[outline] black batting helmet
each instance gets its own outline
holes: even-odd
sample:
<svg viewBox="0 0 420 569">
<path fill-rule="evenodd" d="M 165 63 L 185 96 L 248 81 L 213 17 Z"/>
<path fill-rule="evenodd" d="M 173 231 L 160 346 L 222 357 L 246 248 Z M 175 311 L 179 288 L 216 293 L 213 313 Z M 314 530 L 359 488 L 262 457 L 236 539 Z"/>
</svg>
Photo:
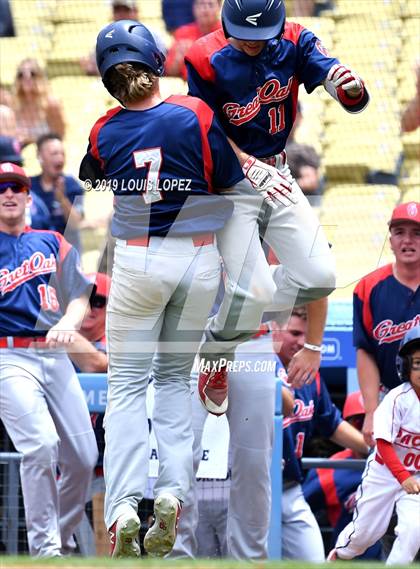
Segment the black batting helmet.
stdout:
<svg viewBox="0 0 420 569">
<path fill-rule="evenodd" d="M 279 37 L 283 34 L 286 16 L 284 4 L 283 0 L 225 0 L 222 10 L 221 18 L 225 36 L 243 40 L 267 40 Z"/>
</svg>

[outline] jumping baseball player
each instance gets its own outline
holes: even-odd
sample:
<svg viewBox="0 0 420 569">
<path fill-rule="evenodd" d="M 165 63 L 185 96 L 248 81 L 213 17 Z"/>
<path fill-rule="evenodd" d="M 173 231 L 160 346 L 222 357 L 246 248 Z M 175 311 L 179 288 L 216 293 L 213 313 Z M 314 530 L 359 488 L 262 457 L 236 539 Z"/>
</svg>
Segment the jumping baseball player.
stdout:
<svg viewBox="0 0 420 569">
<path fill-rule="evenodd" d="M 91 286 L 80 271 L 78 253 L 60 234 L 50 231 L 37 231 L 25 226 L 25 210 L 31 204 L 30 181 L 22 168 L 11 163 L 2 163 L 0 169 L 0 416 L 17 451 L 22 453 L 21 479 L 30 554 L 39 557 L 51 557 L 74 551 L 73 533 L 82 518 L 87 495 L 97 457 L 97 448 L 84 395 L 66 351 L 85 312 Z M 57 484 L 57 466 L 61 476 Z"/>
<path fill-rule="evenodd" d="M 399 385 L 400 381 L 394 365 L 399 343 L 406 331 L 420 324 L 420 202 L 409 202 L 398 205 L 393 211 L 389 223 L 390 245 L 395 257 L 395 262 L 384 266 L 363 277 L 355 288 L 353 300 L 353 342 L 357 349 L 357 364 L 358 378 L 365 405 L 366 413 L 363 431 L 367 444 L 373 447 L 373 414 L 378 405 L 380 398 L 389 390 Z"/>
<path fill-rule="evenodd" d="M 207 331 L 207 340 L 201 348 L 201 354 L 211 360 L 223 355 L 225 359 L 231 358 L 237 343 L 246 339 L 258 328 L 263 310 L 273 299 L 278 310 L 290 309 L 296 303 L 308 303 L 308 326 L 307 343 L 291 362 L 288 372 L 290 381 L 297 386 L 314 378 L 320 364 L 320 349 L 327 308 L 326 300 L 310 302 L 327 296 L 335 287 L 333 258 L 316 216 L 289 171 L 284 148 L 295 119 L 299 84 L 303 83 L 309 93 L 320 85 L 350 113 L 360 112 L 367 106 L 369 95 L 362 79 L 347 67 L 329 55 L 319 39 L 301 25 L 287 21 L 283 0 L 225 0 L 222 10 L 223 30 L 217 31 L 197 41 L 186 56 L 190 94 L 204 99 L 215 112 L 241 158 L 241 151 L 251 153 L 263 162 L 275 165 L 292 191 L 285 194 L 279 207 L 272 212 L 258 197 L 252 197 L 252 184 L 246 179 L 235 186 L 235 212 L 218 236 L 218 244 L 224 260 L 228 281 L 224 300 L 218 313 L 212 320 Z M 226 371 L 220 360 L 219 365 L 202 374 L 199 380 L 200 397 L 209 411 L 220 415 L 227 409 L 227 392 Z M 261 234 L 282 263 L 273 273 L 266 262 L 259 240 Z M 252 159 L 245 162 L 245 169 L 254 165 Z"/>
<path fill-rule="evenodd" d="M 106 445 L 104 464 L 106 486 L 105 517 L 111 536 L 113 556 L 138 556 L 140 551 L 136 538 L 140 524 L 136 509 L 146 490 L 148 473 L 148 431 L 145 397 L 149 374 L 153 375 L 156 395 L 153 420 L 158 446 L 160 470 L 155 487 L 155 523 L 145 536 L 144 545 L 149 554 L 162 557 L 172 549 L 180 507 L 193 479 L 191 409 L 189 381 L 194 358 L 219 285 L 220 263 L 214 236 L 232 214 L 232 204 L 214 190 L 234 185 L 245 176 L 212 110 L 200 99 L 182 96 L 160 97 L 158 77 L 162 75 L 164 59 L 147 28 L 136 22 L 123 20 L 109 25 L 100 32 L 97 42 L 97 62 L 105 87 L 122 104 L 97 121 L 91 131 L 89 149 L 82 163 L 80 176 L 89 183 L 111 189 L 114 193 L 114 212 L 111 234 L 117 239 L 111 288 L 107 311 L 107 339 L 109 354 L 108 397 L 105 421 Z M 264 177 L 265 188 L 274 192 L 279 175 Z"/>
<path fill-rule="evenodd" d="M 406 333 L 400 344 L 397 359 L 398 374 L 403 383 L 389 392 L 375 412 L 374 421 L 374 434 L 377 444 L 374 456 L 367 464 L 356 498 L 355 512 L 352 520 L 339 535 L 335 547 L 328 556 L 329 560 L 354 558 L 383 536 L 387 528 L 395 506 L 397 511 L 398 521 L 395 531 L 396 538 L 386 564 L 391 565 L 398 564 L 403 565 L 412 562 L 420 547 L 420 353 L 420 326 L 416 326 Z"/>
</svg>

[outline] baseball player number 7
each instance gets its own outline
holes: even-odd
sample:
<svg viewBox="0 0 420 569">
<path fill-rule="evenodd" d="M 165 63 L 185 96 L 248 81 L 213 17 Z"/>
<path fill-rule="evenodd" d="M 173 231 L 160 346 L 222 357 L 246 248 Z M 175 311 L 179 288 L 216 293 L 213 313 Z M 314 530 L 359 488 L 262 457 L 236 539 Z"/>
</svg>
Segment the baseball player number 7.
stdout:
<svg viewBox="0 0 420 569">
<path fill-rule="evenodd" d="M 142 195 L 146 204 L 150 204 L 162 200 L 163 198 L 162 194 L 159 190 L 159 174 L 162 161 L 162 154 L 161 147 L 156 147 L 143 150 L 134 151 L 133 155 L 136 169 L 146 167 L 148 170 L 144 192 Z"/>
</svg>

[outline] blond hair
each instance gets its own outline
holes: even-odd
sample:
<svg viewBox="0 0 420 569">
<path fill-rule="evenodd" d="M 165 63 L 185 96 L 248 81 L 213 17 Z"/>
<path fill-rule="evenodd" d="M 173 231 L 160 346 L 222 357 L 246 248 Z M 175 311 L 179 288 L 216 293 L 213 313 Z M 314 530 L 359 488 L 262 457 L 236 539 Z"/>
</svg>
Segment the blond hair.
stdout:
<svg viewBox="0 0 420 569">
<path fill-rule="evenodd" d="M 158 78 L 150 69 L 135 63 L 122 63 L 114 66 L 107 72 L 105 80 L 106 87 L 114 97 L 125 105 L 143 100 L 153 94 L 158 82 Z"/>
<path fill-rule="evenodd" d="M 24 92 L 18 76 L 23 65 L 29 64 L 35 74 L 35 82 L 34 80 L 35 89 L 33 95 L 32 101 L 36 107 L 40 108 L 45 113 L 48 103 L 49 89 L 47 77 L 44 71 L 41 67 L 36 59 L 32 58 L 26 58 L 21 61 L 17 69 L 13 90 L 14 98 L 14 111 L 19 112 L 27 103 L 24 97 Z"/>
</svg>

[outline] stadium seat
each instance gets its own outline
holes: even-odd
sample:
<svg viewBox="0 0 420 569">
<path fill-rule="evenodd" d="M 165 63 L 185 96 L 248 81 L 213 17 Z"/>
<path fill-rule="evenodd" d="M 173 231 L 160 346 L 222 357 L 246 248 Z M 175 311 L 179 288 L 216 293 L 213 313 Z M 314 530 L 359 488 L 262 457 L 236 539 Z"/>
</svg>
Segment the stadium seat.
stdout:
<svg viewBox="0 0 420 569">
<path fill-rule="evenodd" d="M 400 191 L 396 186 L 376 185 L 363 185 L 350 184 L 331 187 L 324 195 L 320 215 L 320 221 L 332 245 L 337 264 L 337 290 L 334 294 L 334 298 L 351 298 L 352 287 L 356 281 L 385 262 L 389 260 L 389 252 L 384 253 L 384 246 L 387 239 L 388 229 L 387 222 L 393 209 L 400 199 Z"/>
</svg>

